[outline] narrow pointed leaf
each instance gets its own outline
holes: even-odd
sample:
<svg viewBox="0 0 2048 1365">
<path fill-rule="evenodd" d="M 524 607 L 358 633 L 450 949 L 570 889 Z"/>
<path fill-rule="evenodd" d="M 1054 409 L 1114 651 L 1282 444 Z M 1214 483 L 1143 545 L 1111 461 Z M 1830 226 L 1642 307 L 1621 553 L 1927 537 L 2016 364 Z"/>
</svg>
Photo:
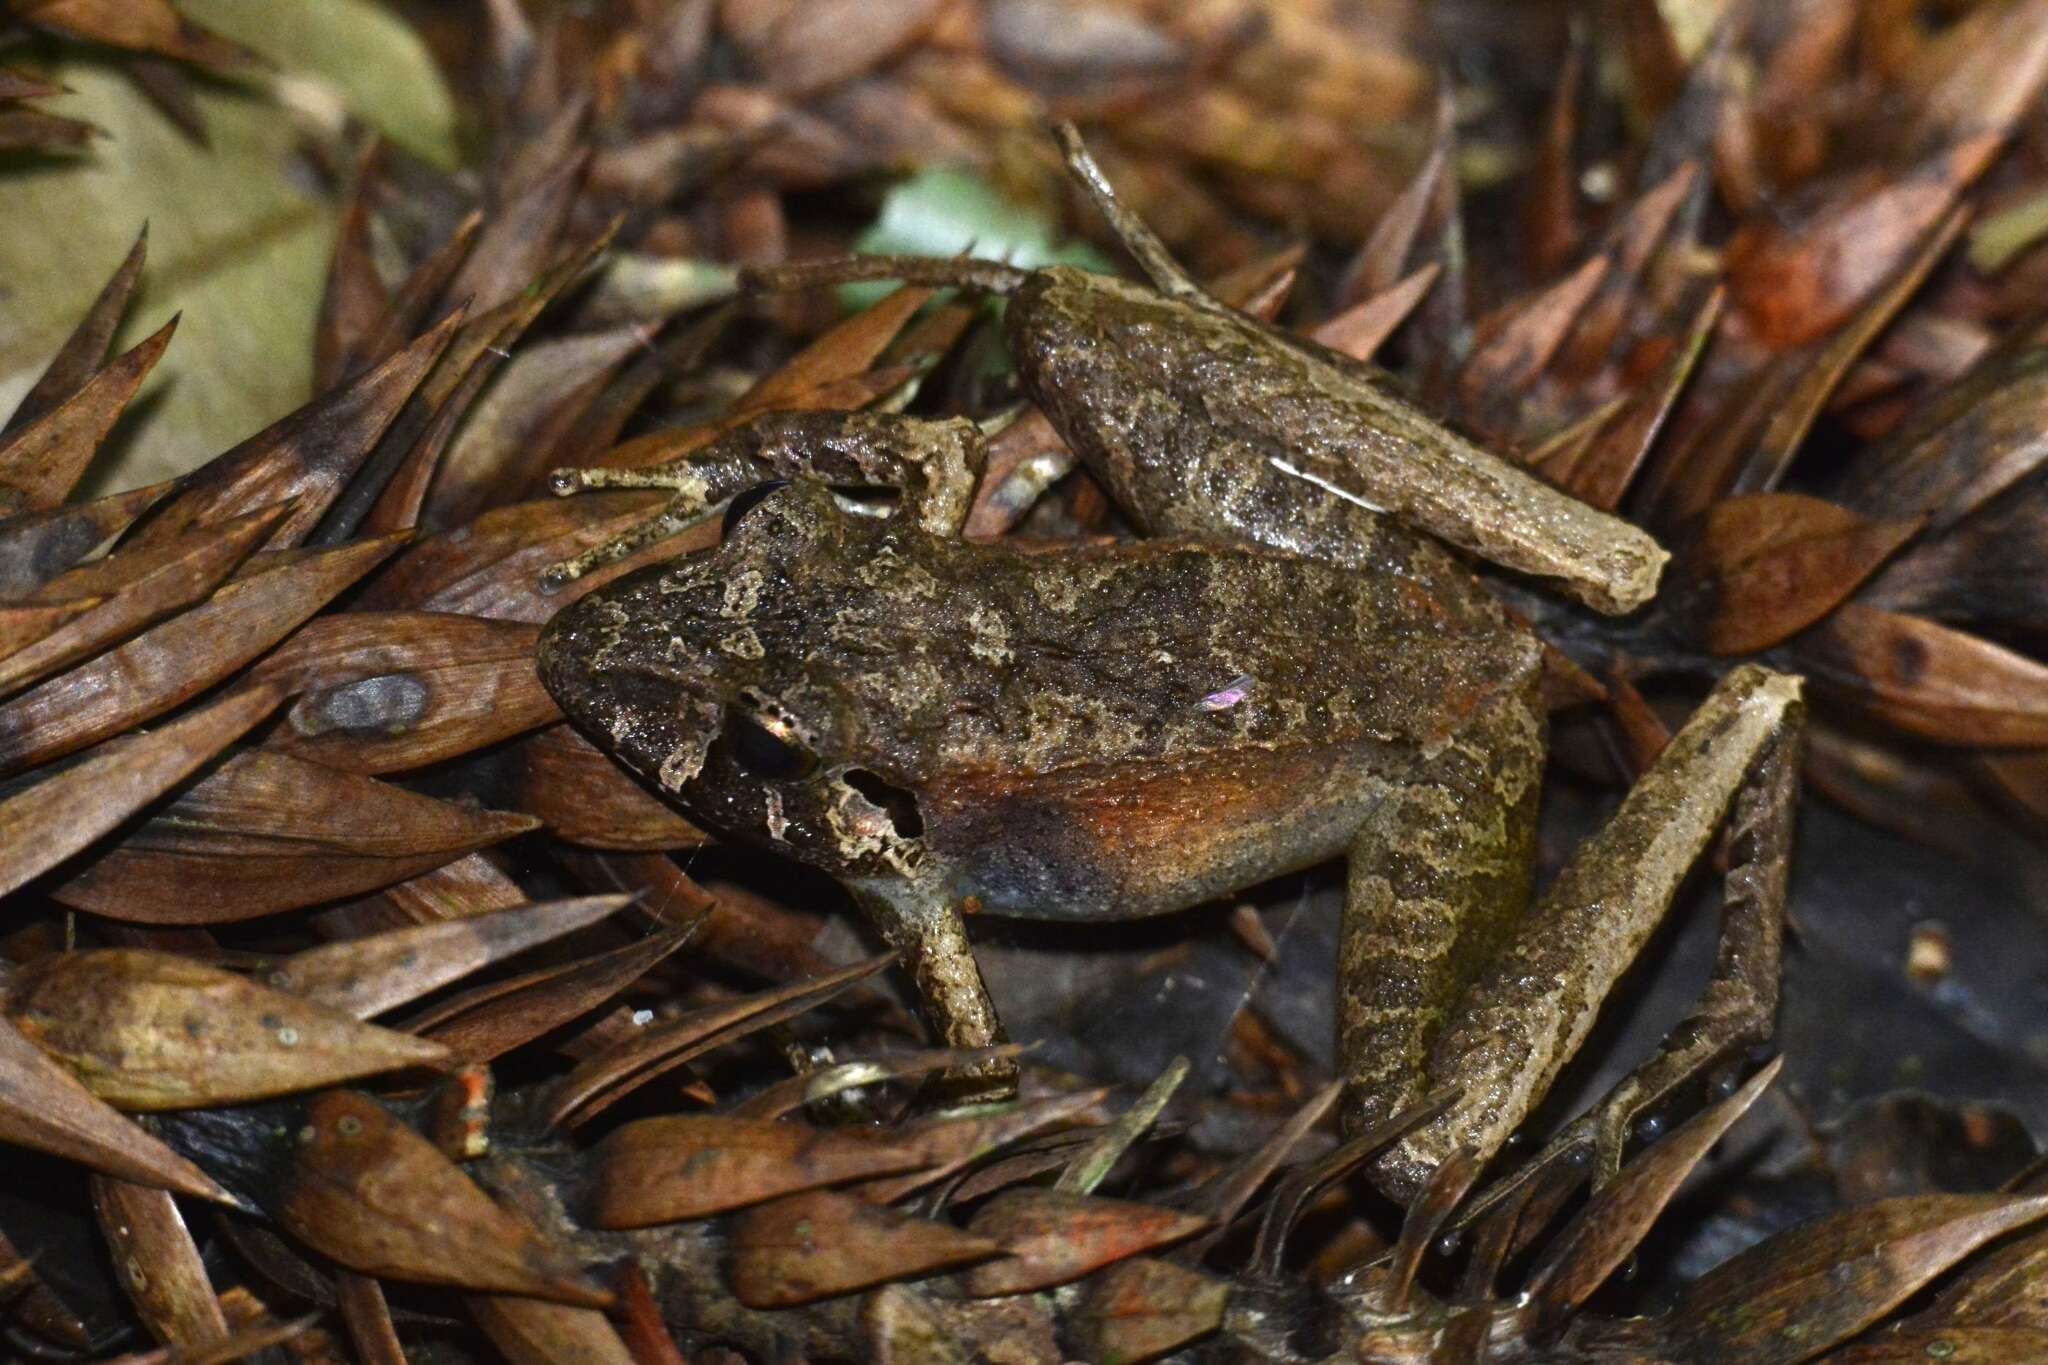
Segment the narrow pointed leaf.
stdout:
<svg viewBox="0 0 2048 1365">
<path fill-rule="evenodd" d="M 630 902 L 627 896 L 601 896 L 548 902 L 404 929 L 306 950 L 290 957 L 267 977 L 270 986 L 364 1020 L 417 998 L 488 965 L 604 919 Z"/>
<path fill-rule="evenodd" d="M 185 958 L 142 949 L 107 949 L 48 955 L 18 970 L 7 995 L 7 1013 L 24 1036 L 72 1070 L 95 1094 L 120 1108 L 150 1110 L 237 1103 L 308 1089 L 378 1072 L 446 1062 L 447 1050 L 432 1042 L 357 1022 L 348 1016 Z"/>
<path fill-rule="evenodd" d="M 0 1140 L 83 1163 L 92 1169 L 127 1180 L 232 1205 L 237 1201 L 196 1166 L 90 1092 L 70 1072 L 24 1038 L 15 1026 L 0 1020 Z"/>
<path fill-rule="evenodd" d="M 750 1307 L 762 1309 L 791 1307 L 893 1281 L 911 1279 L 1003 1254 L 1001 1243 L 831 1191 L 811 1191 L 758 1206 L 740 1215 L 732 1227 L 731 1283 L 737 1299 Z"/>
<path fill-rule="evenodd" d="M 1039 1291 L 1079 1279 L 1121 1259 L 1190 1237 L 1208 1225 L 1201 1215 L 1055 1189 L 1016 1189 L 995 1196 L 975 1214 L 969 1230 L 1003 1245 L 1005 1258 L 975 1266 L 964 1277 L 969 1294 L 986 1297 Z"/>
<path fill-rule="evenodd" d="M 236 754 L 54 890 L 57 898 L 75 907 L 129 921 L 153 924 L 205 924 L 232 921 L 367 892 L 417 875 L 535 827 L 530 818 L 445 802 L 278 753 L 258 751 Z"/>
<path fill-rule="evenodd" d="M 512 806 L 542 819 L 556 838 L 588 847 L 626 851 L 657 852 L 698 847 L 711 842 L 712 838 L 651 792 L 572 727 L 564 723 L 548 726 L 520 743 Z"/>
<path fill-rule="evenodd" d="M 88 502 L 0 519 L 0 600 L 26 597 L 79 562 L 85 556 L 122 531 L 172 486 L 168 483 L 151 485 Z"/>
<path fill-rule="evenodd" d="M 44 414 L 21 426 L 0 442 L 0 506 L 11 512 L 53 508 L 63 502 L 136 392 L 163 353 L 178 325 L 175 317 L 155 333 L 96 372 L 78 391 Z"/>
<path fill-rule="evenodd" d="M 1392 333 L 1405 321 L 1441 275 L 1441 266 L 1433 261 L 1393 284 L 1334 315 L 1310 331 L 1311 339 L 1362 362 L 1369 362 Z"/>
<path fill-rule="evenodd" d="M 1651 450 L 1712 337 L 1721 316 L 1725 293 L 1717 286 L 1702 303 L 1689 328 L 1658 372 L 1643 382 L 1629 399 L 1622 415 L 1601 429 L 1580 457 L 1564 470 L 1544 469 L 1565 487 L 1595 507 L 1611 511 L 1617 509 Z"/>
<path fill-rule="evenodd" d="M 220 701 L 147 734 L 110 742 L 101 752 L 0 802 L 0 892 L 12 891 L 100 839 L 240 737 L 277 707 L 283 695 L 274 688 L 256 686 L 239 689 Z"/>
<path fill-rule="evenodd" d="M 1095 1361 L 1134 1362 L 1154 1359 L 1204 1338 L 1221 1328 L 1231 1291 L 1228 1280 L 1153 1258 L 1137 1257 L 1117 1263 L 1087 1282 L 1072 1318 L 1083 1358 Z"/>
<path fill-rule="evenodd" d="M 145 1326 L 160 1343 L 186 1352 L 223 1342 L 230 1334 L 229 1325 L 210 1283 L 197 1248 L 173 1197 L 165 1191 L 97 1174 L 91 1178 L 93 1203 L 118 1279 Z"/>
<path fill-rule="evenodd" d="M 1057 1190 L 1081 1194 L 1089 1194 L 1105 1179 L 1118 1161 L 1151 1127 L 1189 1074 L 1190 1064 L 1185 1056 L 1176 1056 L 1133 1105 L 1095 1137 L 1088 1147 L 1078 1154 L 1062 1173 L 1055 1185 Z"/>
<path fill-rule="evenodd" d="M 130 300 L 145 261 L 148 235 L 145 224 L 129 250 L 74 330 L 0 430 L 0 436 L 9 436 L 66 401 L 82 387 L 99 368 Z"/>
<path fill-rule="evenodd" d="M 534 1298 L 505 1295 L 472 1295 L 466 1300 L 471 1316 L 510 1365 L 552 1365 L 573 1360 L 581 1365 L 650 1365 L 631 1353 L 606 1315 L 598 1310 Z"/>
<path fill-rule="evenodd" d="M 1923 618 L 1845 602 L 1824 622 L 1792 642 L 1793 657 L 1816 682 L 1900 730 L 1944 743 L 1994 747 L 2037 747 L 2048 745 L 2048 666 L 1991 642 Z"/>
<path fill-rule="evenodd" d="M 862 374 L 872 367 L 914 314 L 932 298 L 933 290 L 903 286 L 820 336 L 782 366 L 755 384 L 736 404 L 729 420 L 735 423 L 755 414 L 797 406 L 808 392 Z"/>
<path fill-rule="evenodd" d="M 28 24 L 73 38 L 102 43 L 139 52 L 149 52 L 210 67 L 238 67 L 254 60 L 248 51 L 181 16 L 167 0 L 19 0 L 11 6 L 16 18 Z"/>
<path fill-rule="evenodd" d="M 498 1204 L 426 1140 L 367 1096 L 337 1089 L 312 1100 L 275 1208 L 279 1221 L 298 1238 L 334 1260 L 366 1275 L 478 1290 L 527 1295 L 596 1309 L 610 1304 L 611 1295 L 586 1277 L 565 1248 L 553 1246 L 530 1224 Z"/>
</svg>

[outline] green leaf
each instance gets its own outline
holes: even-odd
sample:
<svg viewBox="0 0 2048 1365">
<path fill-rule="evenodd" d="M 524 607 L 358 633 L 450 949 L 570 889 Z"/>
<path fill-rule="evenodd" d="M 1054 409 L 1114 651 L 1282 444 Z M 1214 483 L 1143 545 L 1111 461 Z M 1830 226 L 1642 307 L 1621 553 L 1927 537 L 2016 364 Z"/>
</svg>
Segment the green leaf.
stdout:
<svg viewBox="0 0 2048 1365">
<path fill-rule="evenodd" d="M 345 107 L 404 149 L 443 168 L 453 169 L 458 161 L 455 106 L 445 82 L 416 31 L 374 0 L 180 0 L 180 8 L 190 19 L 260 54 L 288 76 L 315 80 L 331 86 Z"/>
<path fill-rule="evenodd" d="M 124 349 L 182 310 L 180 331 L 138 397 L 135 413 L 116 430 L 120 464 L 94 469 L 81 496 L 139 485 L 188 470 L 303 403 L 310 396 L 312 337 L 337 218 L 334 206 L 303 188 L 309 177 L 293 174 L 300 134 L 284 111 L 257 93 L 208 81 L 194 84 L 212 149 L 197 146 L 115 70 L 78 62 L 47 73 L 70 91 L 45 102 L 53 112 L 90 121 L 105 130 L 87 158 L 9 164 L 0 174 L 0 280 L 7 302 L 0 314 L 0 412 L 11 410 L 70 332 L 147 221 L 151 235 L 141 288 L 114 345 Z"/>
<path fill-rule="evenodd" d="M 966 252 L 1028 268 L 1061 262 L 1110 274 L 1115 268 L 1104 255 L 1082 240 L 1056 241 L 1051 222 L 1041 214 L 1006 197 L 978 173 L 961 168 L 933 167 L 914 174 L 887 191 L 877 221 L 855 241 L 855 250 L 866 253 L 950 256 Z M 850 308 L 866 307 L 893 288 L 887 284 L 846 286 L 841 295 Z"/>
</svg>

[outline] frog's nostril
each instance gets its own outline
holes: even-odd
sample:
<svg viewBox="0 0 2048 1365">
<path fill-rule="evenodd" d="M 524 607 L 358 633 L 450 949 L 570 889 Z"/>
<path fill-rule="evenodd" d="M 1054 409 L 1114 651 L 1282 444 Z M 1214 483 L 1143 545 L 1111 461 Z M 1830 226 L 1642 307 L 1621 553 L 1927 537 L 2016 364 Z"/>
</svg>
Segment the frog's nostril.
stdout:
<svg viewBox="0 0 2048 1365">
<path fill-rule="evenodd" d="M 923 835 L 924 825 L 915 796 L 910 792 L 887 782 L 869 770 L 856 768 L 848 770 L 843 776 L 846 783 L 870 802 L 887 814 L 896 833 L 900 838 L 913 839 Z"/>
</svg>

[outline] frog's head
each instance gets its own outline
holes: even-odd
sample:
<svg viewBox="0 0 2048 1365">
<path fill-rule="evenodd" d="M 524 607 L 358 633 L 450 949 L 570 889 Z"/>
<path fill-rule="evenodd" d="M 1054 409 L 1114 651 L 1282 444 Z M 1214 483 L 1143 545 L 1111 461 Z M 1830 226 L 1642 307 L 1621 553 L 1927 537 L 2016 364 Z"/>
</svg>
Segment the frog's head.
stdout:
<svg viewBox="0 0 2048 1365">
<path fill-rule="evenodd" d="M 628 575 L 579 599 L 552 619 L 539 642 L 538 667 L 542 682 L 573 723 L 696 819 L 724 833 L 763 842 L 839 877 L 910 875 L 924 859 L 913 807 L 879 771 L 889 771 L 856 695 L 861 642 L 846 643 L 851 617 L 876 614 L 868 569 L 883 547 L 924 533 L 852 509 L 821 484 L 801 480 L 740 495 L 717 547 Z"/>
</svg>

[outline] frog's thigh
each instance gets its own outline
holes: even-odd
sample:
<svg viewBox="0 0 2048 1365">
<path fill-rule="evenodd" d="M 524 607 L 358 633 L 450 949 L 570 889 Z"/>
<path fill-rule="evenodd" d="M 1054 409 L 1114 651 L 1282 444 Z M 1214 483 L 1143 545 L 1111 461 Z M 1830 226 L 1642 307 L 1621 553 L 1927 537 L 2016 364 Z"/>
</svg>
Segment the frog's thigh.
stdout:
<svg viewBox="0 0 2048 1365">
<path fill-rule="evenodd" d="M 1531 904 L 1537 808 L 1545 745 L 1545 719 L 1533 671 L 1527 687 L 1501 699 L 1391 791 L 1354 839 L 1348 854 L 1348 886 L 1337 960 L 1339 1053 L 1348 1083 L 1344 1120 L 1349 1132 L 1377 1122 L 1422 1093 L 1430 1050 L 1464 987 L 1505 943 Z"/>
<path fill-rule="evenodd" d="M 1756 666 L 1733 670 L 1692 716 L 1604 828 L 1585 842 L 1506 951 L 1468 988 L 1435 1048 L 1429 1070 L 1433 1083 L 1461 1086 L 1462 1096 L 1450 1112 L 1404 1141 L 1382 1168 L 1390 1183 L 1401 1186 L 1463 1145 L 1490 1157 L 1526 1117 L 1591 1030 L 1600 1004 L 1658 924 L 1683 878 L 1711 838 L 1737 792 L 1796 719 L 1800 681 Z"/>
</svg>

